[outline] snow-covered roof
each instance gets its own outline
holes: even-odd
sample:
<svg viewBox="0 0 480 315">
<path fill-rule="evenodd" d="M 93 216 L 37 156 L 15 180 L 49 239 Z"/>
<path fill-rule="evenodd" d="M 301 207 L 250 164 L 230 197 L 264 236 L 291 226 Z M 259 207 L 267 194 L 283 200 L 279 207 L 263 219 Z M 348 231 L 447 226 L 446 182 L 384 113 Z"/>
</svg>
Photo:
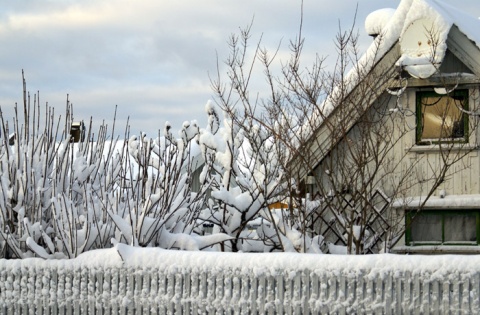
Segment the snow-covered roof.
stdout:
<svg viewBox="0 0 480 315">
<path fill-rule="evenodd" d="M 387 51 L 397 42 L 400 42 L 401 56 L 397 63 L 410 73 L 413 77 L 426 78 L 436 73 L 437 66 L 443 61 L 447 48 L 447 40 L 450 30 L 454 24 L 480 49 L 480 22 L 478 18 L 471 16 L 455 7 L 438 0 L 402 0 L 392 16 L 389 10 L 373 12 L 366 20 L 366 26 L 367 32 L 374 32 L 374 28 L 382 28 L 377 38 L 367 51 L 364 58 L 368 58 L 374 52 L 373 64 L 384 56 Z M 385 23 L 386 16 L 392 17 Z"/>
</svg>

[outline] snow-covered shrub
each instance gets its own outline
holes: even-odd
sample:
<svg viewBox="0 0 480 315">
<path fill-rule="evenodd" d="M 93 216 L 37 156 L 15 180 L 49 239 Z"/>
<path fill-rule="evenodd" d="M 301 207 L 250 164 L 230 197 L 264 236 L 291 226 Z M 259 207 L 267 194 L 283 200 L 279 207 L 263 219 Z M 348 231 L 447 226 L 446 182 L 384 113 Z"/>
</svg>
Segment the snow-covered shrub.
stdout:
<svg viewBox="0 0 480 315">
<path fill-rule="evenodd" d="M 153 140 L 144 135 L 129 137 L 128 141 L 113 140 L 114 130 L 109 133 L 106 125 L 102 125 L 95 140 L 90 126 L 86 137 L 77 143 L 71 142 L 70 130 L 72 123 L 71 106 L 68 100 L 65 119 L 55 118 L 53 108 L 47 107 L 45 112 L 48 117 L 42 117 L 40 110 L 30 113 L 30 98 L 25 91 L 23 126 L 17 114 L 12 125 L 1 116 L 0 177 L 0 258 L 22 258 L 36 256 L 47 258 L 72 258 L 91 249 L 110 247 L 114 244 L 120 242 L 136 246 L 155 246 L 170 248 L 200 250 L 231 237 L 225 234 L 202 236 L 193 233 L 202 222 L 198 220 L 200 211 L 203 207 L 209 183 L 204 183 L 196 192 L 192 190 L 192 174 L 199 133 L 199 129 L 195 122 L 184 124 L 178 140 L 172 135 L 170 126 L 167 122 L 164 136 Z M 35 95 L 35 103 L 39 101 Z"/>
<path fill-rule="evenodd" d="M 55 118 L 53 108 L 47 107 L 46 117 L 42 117 L 40 110 L 30 110 L 30 96 L 25 99 L 23 123 L 19 121 L 20 114 L 16 115 L 11 130 L 7 120 L 1 117 L 2 133 L 0 151 L 0 165 L 1 169 L 0 182 L 0 244 L 3 258 L 23 258 L 35 255 L 45 258 L 72 258 L 90 249 L 108 247 L 115 227 L 107 213 L 109 201 L 118 189 L 123 167 L 124 155 L 121 150 L 115 150 L 116 141 L 107 141 L 107 126 L 102 126 L 95 143 L 88 137 L 79 143 L 71 142 L 70 129 L 72 123 L 71 108 L 67 98 L 66 116 L 63 120 Z"/>
<path fill-rule="evenodd" d="M 225 113 L 223 128 L 219 128 L 219 118 L 213 105 L 210 101 L 206 106 L 206 110 L 209 116 L 209 124 L 207 129 L 201 131 L 200 142 L 206 165 L 201 177 L 201 181 L 210 183 L 211 193 L 208 206 L 202 213 L 201 218 L 215 226 L 214 230 L 226 233 L 232 237 L 228 246 L 221 249 L 234 251 L 245 250 L 242 246 L 244 238 L 250 238 L 245 233 L 249 223 L 258 218 L 261 210 L 265 210 L 270 202 L 274 201 L 282 186 L 282 170 L 276 156 L 275 146 L 270 136 L 264 129 L 250 121 L 245 121 L 241 124 L 229 113 Z"/>
<path fill-rule="evenodd" d="M 197 225 L 199 212 L 203 206 L 208 185 L 202 185 L 197 193 L 192 190 L 192 170 L 199 132 L 196 122 L 184 122 L 181 132 L 181 137 L 177 140 L 172 134 L 170 125 L 167 121 L 164 137 L 159 137 L 154 140 L 143 135 L 130 137 L 128 144 L 129 154 L 133 158 L 131 162 L 128 182 L 130 186 L 125 188 L 127 202 L 124 211 L 117 213 L 109 212 L 118 230 L 115 237 L 115 242 L 123 242 L 137 246 L 157 246 L 168 249 L 173 248 L 180 249 L 199 250 L 229 237 L 225 235 L 205 236 L 194 235 L 194 230 Z"/>
</svg>

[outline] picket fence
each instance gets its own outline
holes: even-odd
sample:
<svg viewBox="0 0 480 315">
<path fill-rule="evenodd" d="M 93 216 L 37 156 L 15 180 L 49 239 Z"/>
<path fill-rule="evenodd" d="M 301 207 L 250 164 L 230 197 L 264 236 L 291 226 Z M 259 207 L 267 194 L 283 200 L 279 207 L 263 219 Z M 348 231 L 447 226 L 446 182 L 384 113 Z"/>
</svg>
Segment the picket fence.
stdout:
<svg viewBox="0 0 480 315">
<path fill-rule="evenodd" d="M 78 263 L 32 260 L 20 261 L 0 260 L 0 313 L 5 314 L 223 314 L 445 314 L 480 314 L 479 296 L 480 276 L 478 270 L 463 270 L 459 263 L 449 269 L 446 263 L 415 271 L 418 266 L 410 265 L 411 271 L 385 267 L 397 259 L 371 258 L 368 263 L 359 263 L 359 267 L 353 266 L 337 257 L 338 263 L 325 255 L 307 255 L 306 262 L 294 262 L 302 256 L 287 256 L 289 262 L 278 263 L 278 255 L 273 260 L 247 256 L 243 262 L 230 263 L 242 256 L 224 259 L 217 255 L 197 258 L 193 256 L 174 258 L 182 253 L 161 253 L 148 257 L 148 262 L 105 262 L 101 256 L 98 261 Z M 177 261 L 178 265 L 172 266 L 171 261 Z M 200 260 L 210 265 L 200 265 Z M 256 263 L 250 263 L 248 259 L 254 259 Z M 416 260 L 405 262 L 416 264 Z M 312 268 L 304 268 L 311 263 Z M 321 264 L 325 258 L 327 263 Z M 169 256 L 162 260 L 163 255 Z"/>
</svg>

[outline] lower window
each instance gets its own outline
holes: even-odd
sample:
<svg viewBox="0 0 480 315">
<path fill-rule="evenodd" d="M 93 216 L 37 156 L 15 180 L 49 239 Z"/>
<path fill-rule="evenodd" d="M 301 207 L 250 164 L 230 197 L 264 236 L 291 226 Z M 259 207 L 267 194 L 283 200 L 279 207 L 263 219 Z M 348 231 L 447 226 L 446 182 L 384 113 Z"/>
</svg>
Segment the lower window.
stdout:
<svg viewBox="0 0 480 315">
<path fill-rule="evenodd" d="M 406 217 L 406 245 L 478 245 L 480 238 L 479 236 L 480 210 L 425 210 L 423 211 L 408 211 Z"/>
</svg>

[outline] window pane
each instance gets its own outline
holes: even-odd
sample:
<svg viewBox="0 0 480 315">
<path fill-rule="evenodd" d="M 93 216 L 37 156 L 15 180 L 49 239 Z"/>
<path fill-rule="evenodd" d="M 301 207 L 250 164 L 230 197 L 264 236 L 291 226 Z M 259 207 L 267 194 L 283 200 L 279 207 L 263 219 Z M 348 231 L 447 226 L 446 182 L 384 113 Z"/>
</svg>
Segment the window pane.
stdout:
<svg viewBox="0 0 480 315">
<path fill-rule="evenodd" d="M 455 105 L 455 102 L 462 102 L 447 96 L 422 96 L 421 100 L 422 104 L 422 119 L 423 127 L 421 137 L 423 139 L 437 139 L 460 138 L 464 136 L 464 126 L 462 117 L 463 117 L 462 113 L 458 107 L 464 105 L 460 103 Z"/>
<path fill-rule="evenodd" d="M 473 214 L 463 214 L 461 215 L 445 215 L 444 224 L 445 242 L 449 242 L 460 241 L 458 242 L 467 241 L 476 241 L 476 216 Z"/>
<path fill-rule="evenodd" d="M 414 242 L 442 242 L 442 219 L 441 215 L 434 214 L 422 215 L 418 214 L 412 218 L 411 225 L 411 240 Z"/>
</svg>

